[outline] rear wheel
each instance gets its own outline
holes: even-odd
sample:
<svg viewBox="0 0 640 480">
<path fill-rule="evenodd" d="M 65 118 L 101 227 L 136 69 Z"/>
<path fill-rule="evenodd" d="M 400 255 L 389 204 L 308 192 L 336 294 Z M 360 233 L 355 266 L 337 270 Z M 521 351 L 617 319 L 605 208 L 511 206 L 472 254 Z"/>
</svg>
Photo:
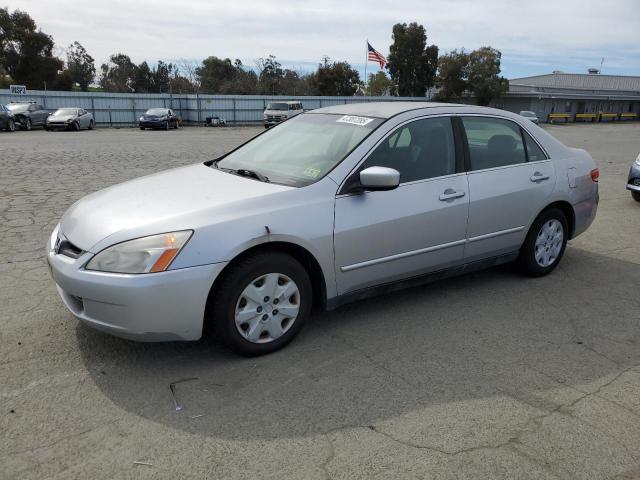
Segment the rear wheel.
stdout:
<svg viewBox="0 0 640 480">
<path fill-rule="evenodd" d="M 542 276 L 551 272 L 558 264 L 564 252 L 568 238 L 568 224 L 564 213 L 556 208 L 549 208 L 541 213 L 533 223 L 522 246 L 518 261 L 523 273 L 532 276 Z"/>
<path fill-rule="evenodd" d="M 636 201 L 640 202 L 640 192 L 632 192 L 632 198 Z"/>
<path fill-rule="evenodd" d="M 217 287 L 211 308 L 208 311 L 210 316 L 209 321 L 217 338 L 241 355 L 252 356 L 267 354 L 282 348 L 299 333 L 311 311 L 312 292 L 311 283 L 307 272 L 301 264 L 288 255 L 274 252 L 256 254 L 243 259 L 225 276 Z"/>
<path fill-rule="evenodd" d="M 91 119 L 89 125 L 88 129 L 91 130 L 93 130 L 95 126 L 93 119 L 92 121 Z"/>
<path fill-rule="evenodd" d="M 145 129 L 146 128 L 142 126 L 138 127 L 140 128 L 140 130 L 144 131 Z"/>
</svg>

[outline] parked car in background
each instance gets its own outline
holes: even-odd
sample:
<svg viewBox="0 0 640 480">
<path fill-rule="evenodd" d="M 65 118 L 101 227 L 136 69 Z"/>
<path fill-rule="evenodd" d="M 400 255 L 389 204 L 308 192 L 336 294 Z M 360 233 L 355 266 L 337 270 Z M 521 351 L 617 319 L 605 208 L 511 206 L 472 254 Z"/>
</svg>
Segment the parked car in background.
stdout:
<svg viewBox="0 0 640 480">
<path fill-rule="evenodd" d="M 301 114 L 217 159 L 132 180 L 89 195 L 70 206 L 49 238 L 47 258 L 61 299 L 72 314 L 91 327 L 125 338 L 151 341 L 200 339 L 204 328 L 242 355 L 261 355 L 281 348 L 296 336 L 310 315 L 312 304 L 328 308 L 407 285 L 515 261 L 527 276 L 548 275 L 560 262 L 568 240 L 582 234 L 594 220 L 598 204 L 598 168 L 587 151 L 568 147 L 523 117 L 505 111 L 474 106 L 410 102 L 381 102 L 337 105 Z"/>
<path fill-rule="evenodd" d="M 178 129 L 180 124 L 180 118 L 174 113 L 172 109 L 164 108 L 151 108 L 142 115 L 139 120 L 139 128 L 144 131 L 146 128 L 157 129 L 163 129 L 167 130 L 170 128 Z"/>
<path fill-rule="evenodd" d="M 526 118 L 531 121 L 535 124 L 539 124 L 539 119 L 534 111 L 520 111 L 520 115 Z"/>
<path fill-rule="evenodd" d="M 206 117 L 206 124 L 207 126 L 216 127 L 221 127 L 226 126 L 226 120 L 223 118 L 216 116 L 208 116 L 210 117 Z"/>
<path fill-rule="evenodd" d="M 265 129 L 275 125 L 304 112 L 301 101 L 285 101 L 283 102 L 275 102 L 269 103 L 264 111 L 263 117 Z"/>
<path fill-rule="evenodd" d="M 5 130 L 9 132 L 14 132 L 16 127 L 15 124 L 15 117 L 7 108 L 0 104 L 0 130 Z"/>
<path fill-rule="evenodd" d="M 631 194 L 634 200 L 640 202 L 640 153 L 631 167 L 628 178 L 627 189 L 631 191 Z"/>
<path fill-rule="evenodd" d="M 84 128 L 91 130 L 94 128 L 95 124 L 92 113 L 80 108 L 61 108 L 57 110 L 46 119 L 45 130 L 73 130 L 78 131 Z"/>
<path fill-rule="evenodd" d="M 30 130 L 34 127 L 40 126 L 44 127 L 49 113 L 42 105 L 35 102 L 12 102 L 6 105 L 7 109 L 14 115 L 16 125 L 25 130 Z"/>
</svg>

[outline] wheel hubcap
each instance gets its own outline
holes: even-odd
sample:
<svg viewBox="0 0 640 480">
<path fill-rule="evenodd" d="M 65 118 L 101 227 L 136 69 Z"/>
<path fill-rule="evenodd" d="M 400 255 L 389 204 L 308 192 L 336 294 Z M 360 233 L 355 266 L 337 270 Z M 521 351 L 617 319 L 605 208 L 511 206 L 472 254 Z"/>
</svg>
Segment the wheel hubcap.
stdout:
<svg viewBox="0 0 640 480">
<path fill-rule="evenodd" d="M 268 343 L 277 339 L 289 330 L 297 318 L 300 307 L 300 293 L 298 287 L 292 279 L 283 274 L 277 273 L 269 273 L 256 278 L 245 287 L 238 299 L 235 310 L 235 324 L 238 331 L 245 339 L 253 343 Z"/>
<path fill-rule="evenodd" d="M 562 248 L 564 237 L 564 232 L 562 224 L 556 219 L 551 219 L 543 224 L 537 236 L 535 244 L 535 260 L 541 267 L 545 268 L 551 266 L 558 258 Z"/>
</svg>

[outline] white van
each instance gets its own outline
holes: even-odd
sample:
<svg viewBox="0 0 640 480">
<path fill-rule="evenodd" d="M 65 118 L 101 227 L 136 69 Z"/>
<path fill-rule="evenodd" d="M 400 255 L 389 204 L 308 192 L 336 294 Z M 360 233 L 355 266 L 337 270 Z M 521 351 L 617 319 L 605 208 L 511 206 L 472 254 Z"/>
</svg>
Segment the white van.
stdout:
<svg viewBox="0 0 640 480">
<path fill-rule="evenodd" d="M 278 102 L 273 102 L 269 103 L 263 113 L 263 119 L 265 128 L 275 125 L 285 120 L 303 112 L 303 107 L 301 101 L 280 101 Z"/>
</svg>

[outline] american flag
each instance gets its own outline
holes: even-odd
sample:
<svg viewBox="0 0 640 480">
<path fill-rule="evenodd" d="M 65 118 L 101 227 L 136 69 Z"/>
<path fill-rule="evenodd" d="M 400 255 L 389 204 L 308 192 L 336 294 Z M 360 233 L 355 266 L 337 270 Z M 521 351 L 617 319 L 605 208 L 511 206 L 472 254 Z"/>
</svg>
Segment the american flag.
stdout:
<svg viewBox="0 0 640 480">
<path fill-rule="evenodd" d="M 385 57 L 382 55 L 377 51 L 367 42 L 368 49 L 368 53 L 367 60 L 377 62 L 380 66 L 380 68 L 384 68 L 386 61 Z"/>
</svg>

